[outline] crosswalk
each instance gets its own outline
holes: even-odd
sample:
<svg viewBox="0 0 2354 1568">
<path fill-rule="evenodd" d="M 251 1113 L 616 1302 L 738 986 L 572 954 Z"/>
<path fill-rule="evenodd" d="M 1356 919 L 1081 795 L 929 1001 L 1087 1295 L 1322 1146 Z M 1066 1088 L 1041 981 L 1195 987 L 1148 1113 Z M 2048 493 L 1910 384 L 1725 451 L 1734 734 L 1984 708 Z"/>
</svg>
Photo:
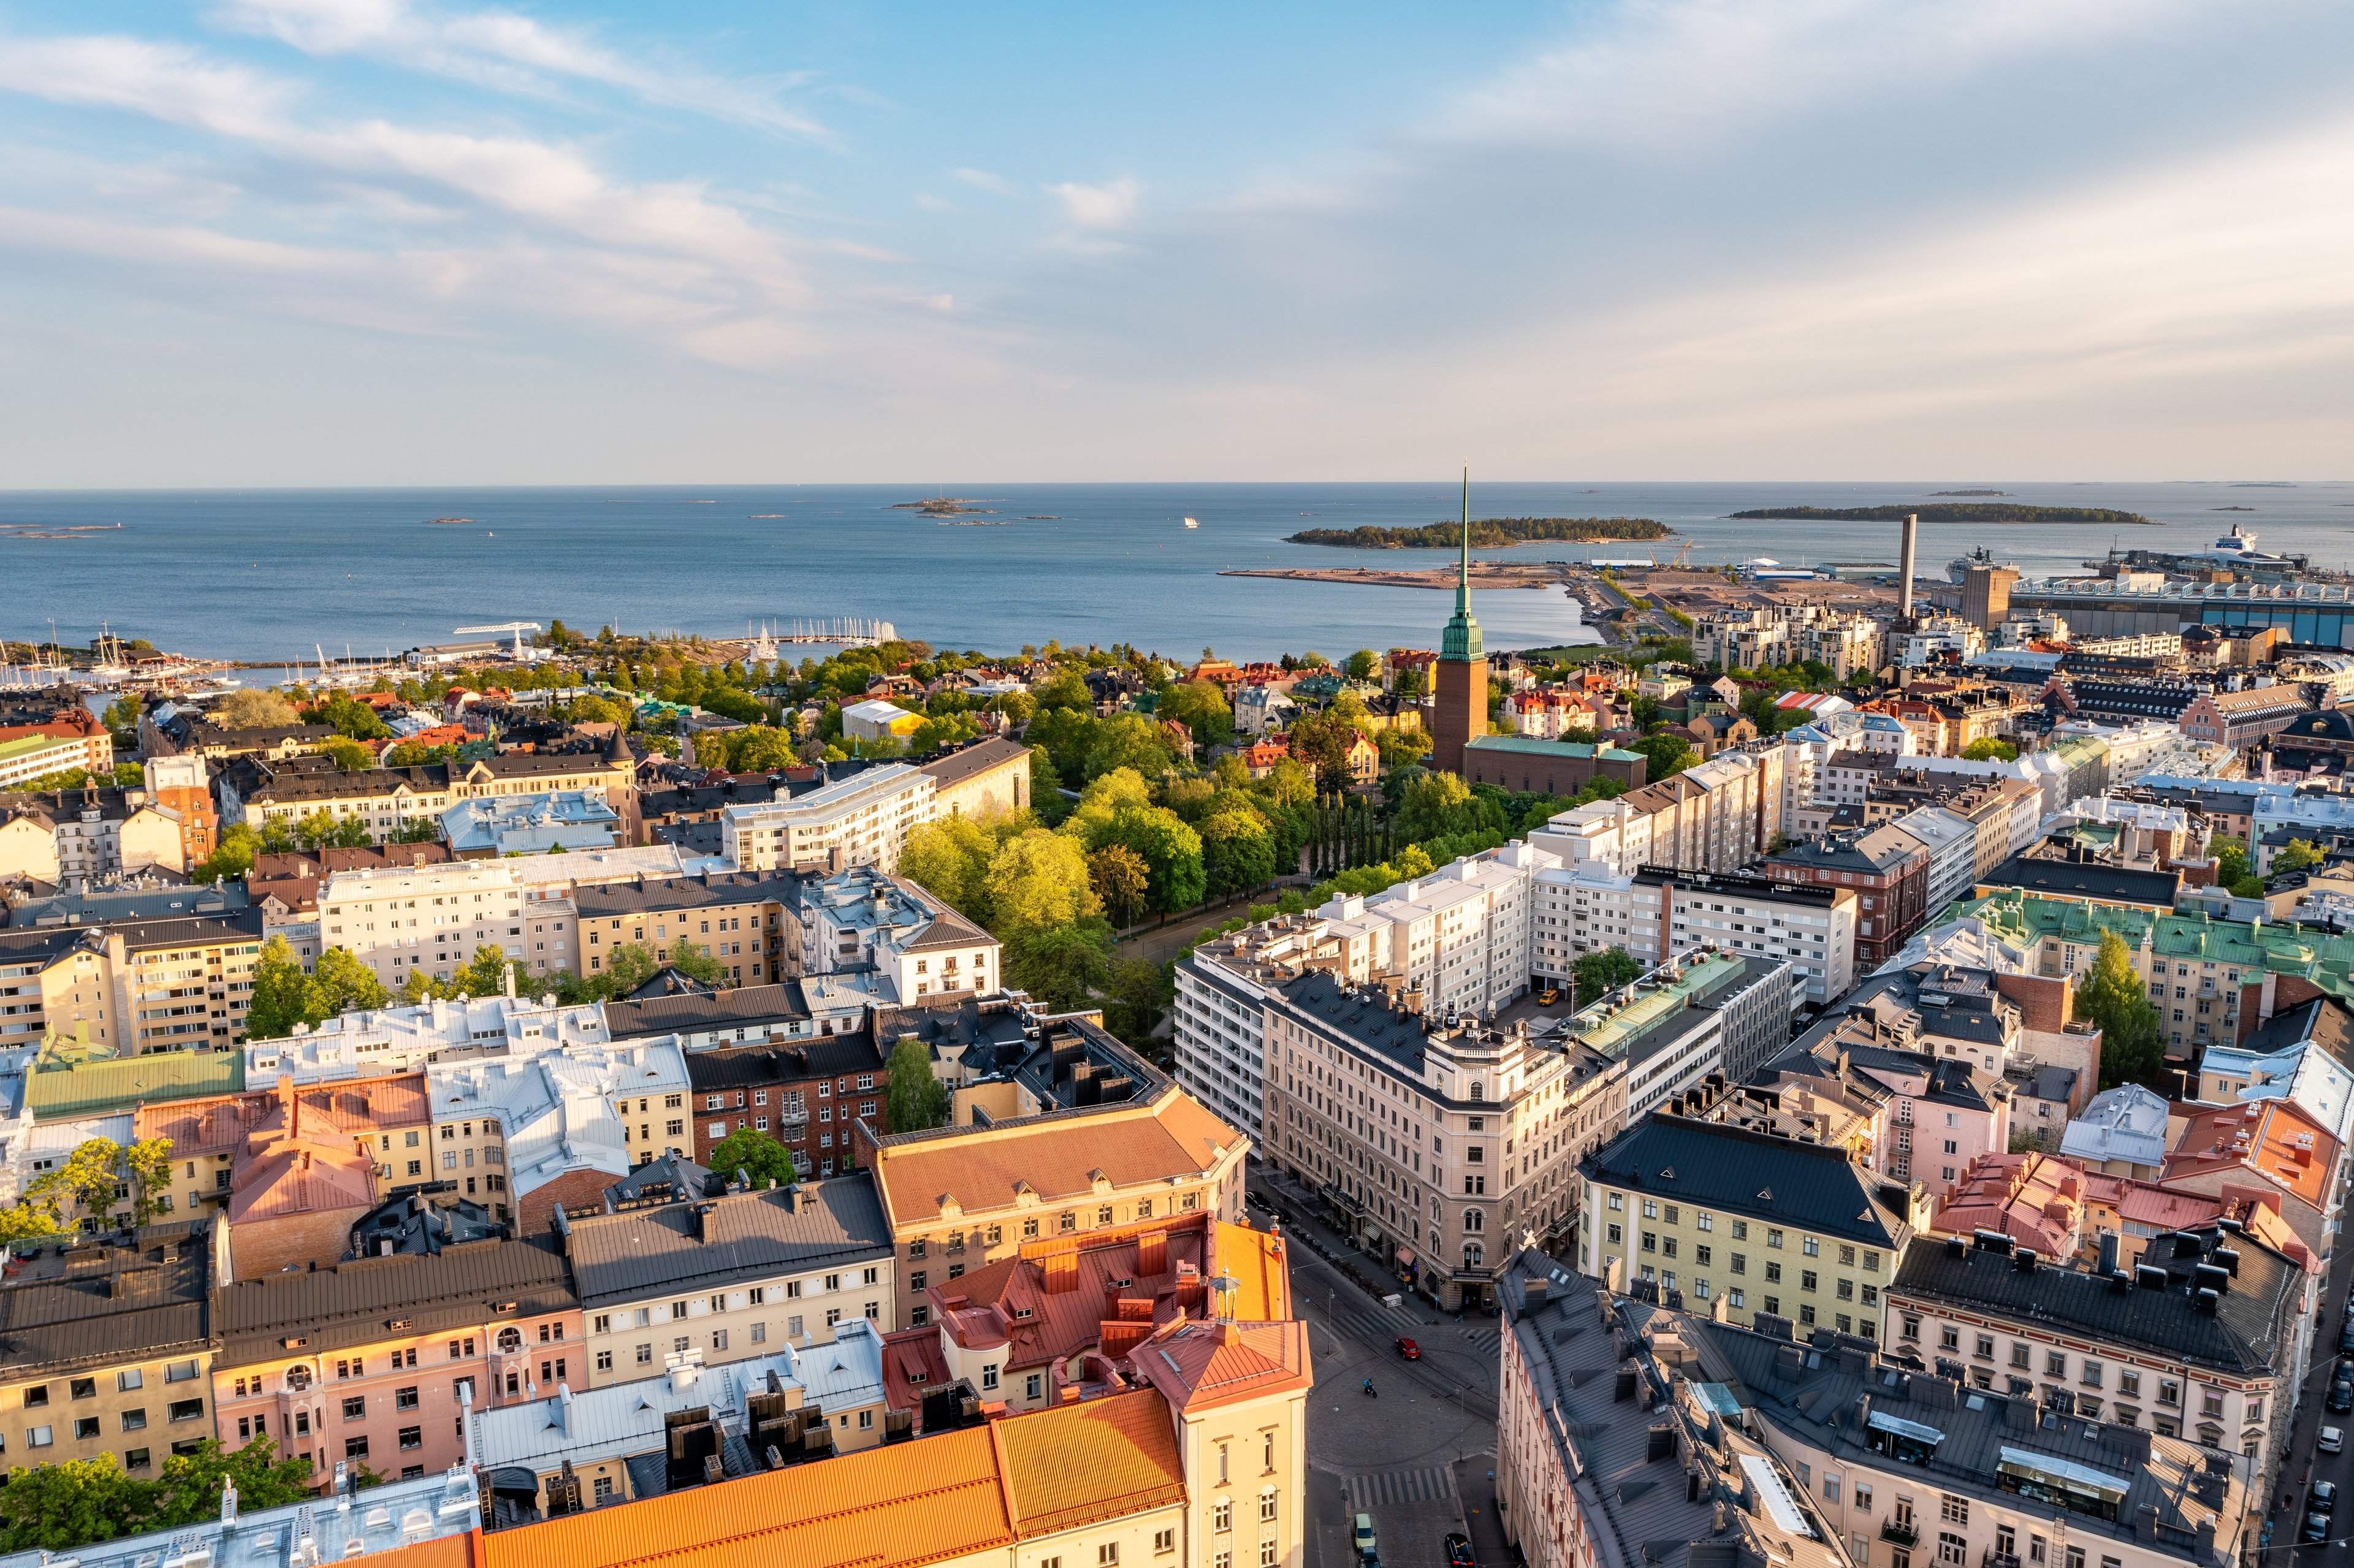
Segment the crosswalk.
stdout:
<svg viewBox="0 0 2354 1568">
<path fill-rule="evenodd" d="M 1455 1495 L 1456 1490 L 1451 1466 L 1437 1466 L 1353 1475 L 1344 1478 L 1351 1508 L 1365 1509 L 1379 1505 L 1425 1501 L 1441 1501 Z"/>
<path fill-rule="evenodd" d="M 1312 1308 L 1303 1308 L 1303 1313 L 1311 1322 L 1329 1309 L 1330 1326 L 1374 1345 L 1384 1345 L 1403 1334 L 1432 1347 L 1458 1341 L 1484 1357 L 1500 1353 L 1500 1330 L 1492 1323 L 1469 1324 L 1429 1323 L 1404 1308 L 1344 1296 L 1333 1303 L 1319 1302 Z"/>
</svg>

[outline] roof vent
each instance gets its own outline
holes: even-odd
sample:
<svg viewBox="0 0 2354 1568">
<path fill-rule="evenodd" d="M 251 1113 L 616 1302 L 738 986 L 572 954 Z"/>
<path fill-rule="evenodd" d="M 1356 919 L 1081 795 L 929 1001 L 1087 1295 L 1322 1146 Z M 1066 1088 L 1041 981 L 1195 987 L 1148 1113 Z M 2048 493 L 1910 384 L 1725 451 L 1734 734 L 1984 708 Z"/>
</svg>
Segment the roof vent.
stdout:
<svg viewBox="0 0 2354 1568">
<path fill-rule="evenodd" d="M 2211 1288 L 2200 1288 L 2192 1295 L 2193 1310 L 2202 1315 L 2214 1316 L 2218 1313 L 2220 1299 L 2219 1292 Z"/>
<path fill-rule="evenodd" d="M 2133 1272 L 2136 1285 L 2142 1288 L 2164 1290 L 2168 1282 L 2167 1271 L 2163 1268 L 2148 1265 L 2137 1265 Z"/>
</svg>

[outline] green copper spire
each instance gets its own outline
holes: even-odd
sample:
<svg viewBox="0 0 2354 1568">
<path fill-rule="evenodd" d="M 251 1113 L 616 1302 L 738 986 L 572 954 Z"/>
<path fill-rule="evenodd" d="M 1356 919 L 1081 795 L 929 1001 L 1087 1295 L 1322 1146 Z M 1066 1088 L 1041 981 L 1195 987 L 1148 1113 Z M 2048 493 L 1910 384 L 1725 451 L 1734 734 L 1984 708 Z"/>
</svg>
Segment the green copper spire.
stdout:
<svg viewBox="0 0 2354 1568">
<path fill-rule="evenodd" d="M 1480 659 L 1483 652 L 1480 630 L 1470 610 L 1469 574 L 1469 483 L 1467 468 L 1464 472 L 1462 511 L 1462 541 L 1456 610 L 1444 630 L 1440 658 L 1447 662 L 1466 662 Z"/>
</svg>

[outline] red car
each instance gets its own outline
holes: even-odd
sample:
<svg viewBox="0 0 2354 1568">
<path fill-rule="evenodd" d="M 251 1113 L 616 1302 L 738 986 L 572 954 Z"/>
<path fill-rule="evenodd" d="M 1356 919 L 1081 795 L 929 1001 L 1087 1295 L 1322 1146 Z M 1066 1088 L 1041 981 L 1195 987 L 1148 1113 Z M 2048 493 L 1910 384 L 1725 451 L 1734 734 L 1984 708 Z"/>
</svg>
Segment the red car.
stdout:
<svg viewBox="0 0 2354 1568">
<path fill-rule="evenodd" d="M 1420 1358 L 1420 1351 L 1417 1343 L 1413 1338 L 1399 1336 L 1395 1341 L 1395 1349 L 1403 1360 L 1416 1361 Z"/>
</svg>

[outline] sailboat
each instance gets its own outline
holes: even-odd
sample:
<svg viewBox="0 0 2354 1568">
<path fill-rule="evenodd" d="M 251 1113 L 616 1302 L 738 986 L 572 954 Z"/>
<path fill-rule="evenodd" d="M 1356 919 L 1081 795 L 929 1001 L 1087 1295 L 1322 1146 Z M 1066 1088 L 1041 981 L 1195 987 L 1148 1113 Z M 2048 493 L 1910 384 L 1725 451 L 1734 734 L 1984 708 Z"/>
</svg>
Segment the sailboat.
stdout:
<svg viewBox="0 0 2354 1568">
<path fill-rule="evenodd" d="M 1182 520 L 1184 527 L 1188 529 L 1197 529 L 1199 525 L 1198 521 L 1195 517 L 1187 514 Z"/>
</svg>

